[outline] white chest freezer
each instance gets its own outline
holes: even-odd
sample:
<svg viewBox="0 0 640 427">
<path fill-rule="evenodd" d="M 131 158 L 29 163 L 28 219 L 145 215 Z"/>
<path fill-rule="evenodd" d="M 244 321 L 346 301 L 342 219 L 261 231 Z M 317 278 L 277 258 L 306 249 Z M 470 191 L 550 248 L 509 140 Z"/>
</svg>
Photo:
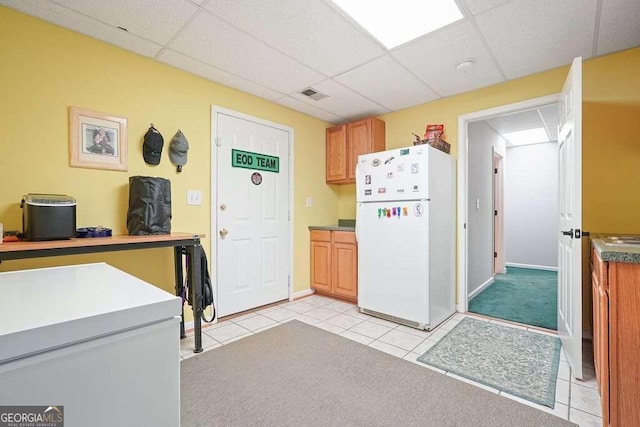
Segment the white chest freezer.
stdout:
<svg viewBox="0 0 640 427">
<path fill-rule="evenodd" d="M 4 405 L 47 405 L 64 407 L 65 426 L 99 426 L 130 425 L 179 426 L 179 326 L 181 307 L 180 298 L 104 263 L 91 264 L 0 273 L 0 402 Z"/>
</svg>

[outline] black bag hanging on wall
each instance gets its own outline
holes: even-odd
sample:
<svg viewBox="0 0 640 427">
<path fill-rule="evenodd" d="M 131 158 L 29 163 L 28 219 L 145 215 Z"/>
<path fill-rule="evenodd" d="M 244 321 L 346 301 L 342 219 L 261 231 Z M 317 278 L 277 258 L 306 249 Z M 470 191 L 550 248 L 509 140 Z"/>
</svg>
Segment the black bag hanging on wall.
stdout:
<svg viewBox="0 0 640 427">
<path fill-rule="evenodd" d="M 129 235 L 145 235 L 168 234 L 171 232 L 171 187 L 168 179 L 154 177 L 136 176 L 129 177 L 129 203 L 127 215 L 127 226 Z"/>
</svg>

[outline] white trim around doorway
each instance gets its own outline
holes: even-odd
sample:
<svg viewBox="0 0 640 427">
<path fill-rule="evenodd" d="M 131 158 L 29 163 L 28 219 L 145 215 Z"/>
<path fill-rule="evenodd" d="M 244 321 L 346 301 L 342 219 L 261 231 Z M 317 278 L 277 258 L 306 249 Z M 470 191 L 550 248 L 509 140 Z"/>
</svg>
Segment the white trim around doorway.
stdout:
<svg viewBox="0 0 640 427">
<path fill-rule="evenodd" d="M 458 212 L 457 224 L 458 248 L 458 270 L 457 293 L 458 297 L 457 312 L 468 312 L 467 272 L 468 262 L 466 225 L 468 221 L 468 184 L 467 180 L 468 174 L 468 123 L 514 112 L 540 107 L 545 105 L 557 103 L 560 98 L 560 93 L 528 100 L 470 113 L 458 116 L 458 172 L 457 176 Z"/>
</svg>

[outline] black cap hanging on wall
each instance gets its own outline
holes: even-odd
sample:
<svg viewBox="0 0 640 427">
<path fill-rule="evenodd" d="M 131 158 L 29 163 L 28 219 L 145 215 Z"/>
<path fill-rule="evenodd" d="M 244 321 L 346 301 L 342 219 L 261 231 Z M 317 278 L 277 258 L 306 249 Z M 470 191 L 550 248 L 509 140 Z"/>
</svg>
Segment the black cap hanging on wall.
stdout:
<svg viewBox="0 0 640 427">
<path fill-rule="evenodd" d="M 189 149 L 189 145 L 187 140 L 179 128 L 178 130 L 171 140 L 169 148 L 169 156 L 172 163 L 177 166 L 177 171 L 179 174 L 182 170 L 182 168 L 187 162 L 187 153 Z"/>
<path fill-rule="evenodd" d="M 150 165 L 158 165 L 161 159 L 161 155 L 164 143 L 164 139 L 157 129 L 156 130 L 152 122 L 150 126 L 144 137 L 143 146 L 143 157 L 145 162 Z"/>
</svg>

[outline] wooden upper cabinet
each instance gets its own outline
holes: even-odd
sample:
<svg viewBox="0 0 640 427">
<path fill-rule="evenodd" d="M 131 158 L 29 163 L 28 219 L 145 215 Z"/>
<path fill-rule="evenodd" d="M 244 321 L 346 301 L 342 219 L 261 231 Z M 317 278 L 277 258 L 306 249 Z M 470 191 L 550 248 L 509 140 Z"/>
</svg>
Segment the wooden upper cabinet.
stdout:
<svg viewBox="0 0 640 427">
<path fill-rule="evenodd" d="M 351 123 L 327 129 L 326 134 L 327 154 L 326 183 L 343 184 L 355 183 L 355 171 L 358 155 L 386 150 L 385 129 L 385 122 L 374 117 L 370 117 Z"/>
<path fill-rule="evenodd" d="M 347 124 L 326 129 L 326 182 L 337 182 L 346 180 L 347 150 Z"/>
<path fill-rule="evenodd" d="M 355 171 L 357 160 L 359 155 L 371 153 L 385 150 L 386 146 L 385 135 L 385 122 L 374 117 L 365 119 L 354 122 L 347 125 L 347 149 L 347 180 L 350 182 L 355 182 Z"/>
</svg>

